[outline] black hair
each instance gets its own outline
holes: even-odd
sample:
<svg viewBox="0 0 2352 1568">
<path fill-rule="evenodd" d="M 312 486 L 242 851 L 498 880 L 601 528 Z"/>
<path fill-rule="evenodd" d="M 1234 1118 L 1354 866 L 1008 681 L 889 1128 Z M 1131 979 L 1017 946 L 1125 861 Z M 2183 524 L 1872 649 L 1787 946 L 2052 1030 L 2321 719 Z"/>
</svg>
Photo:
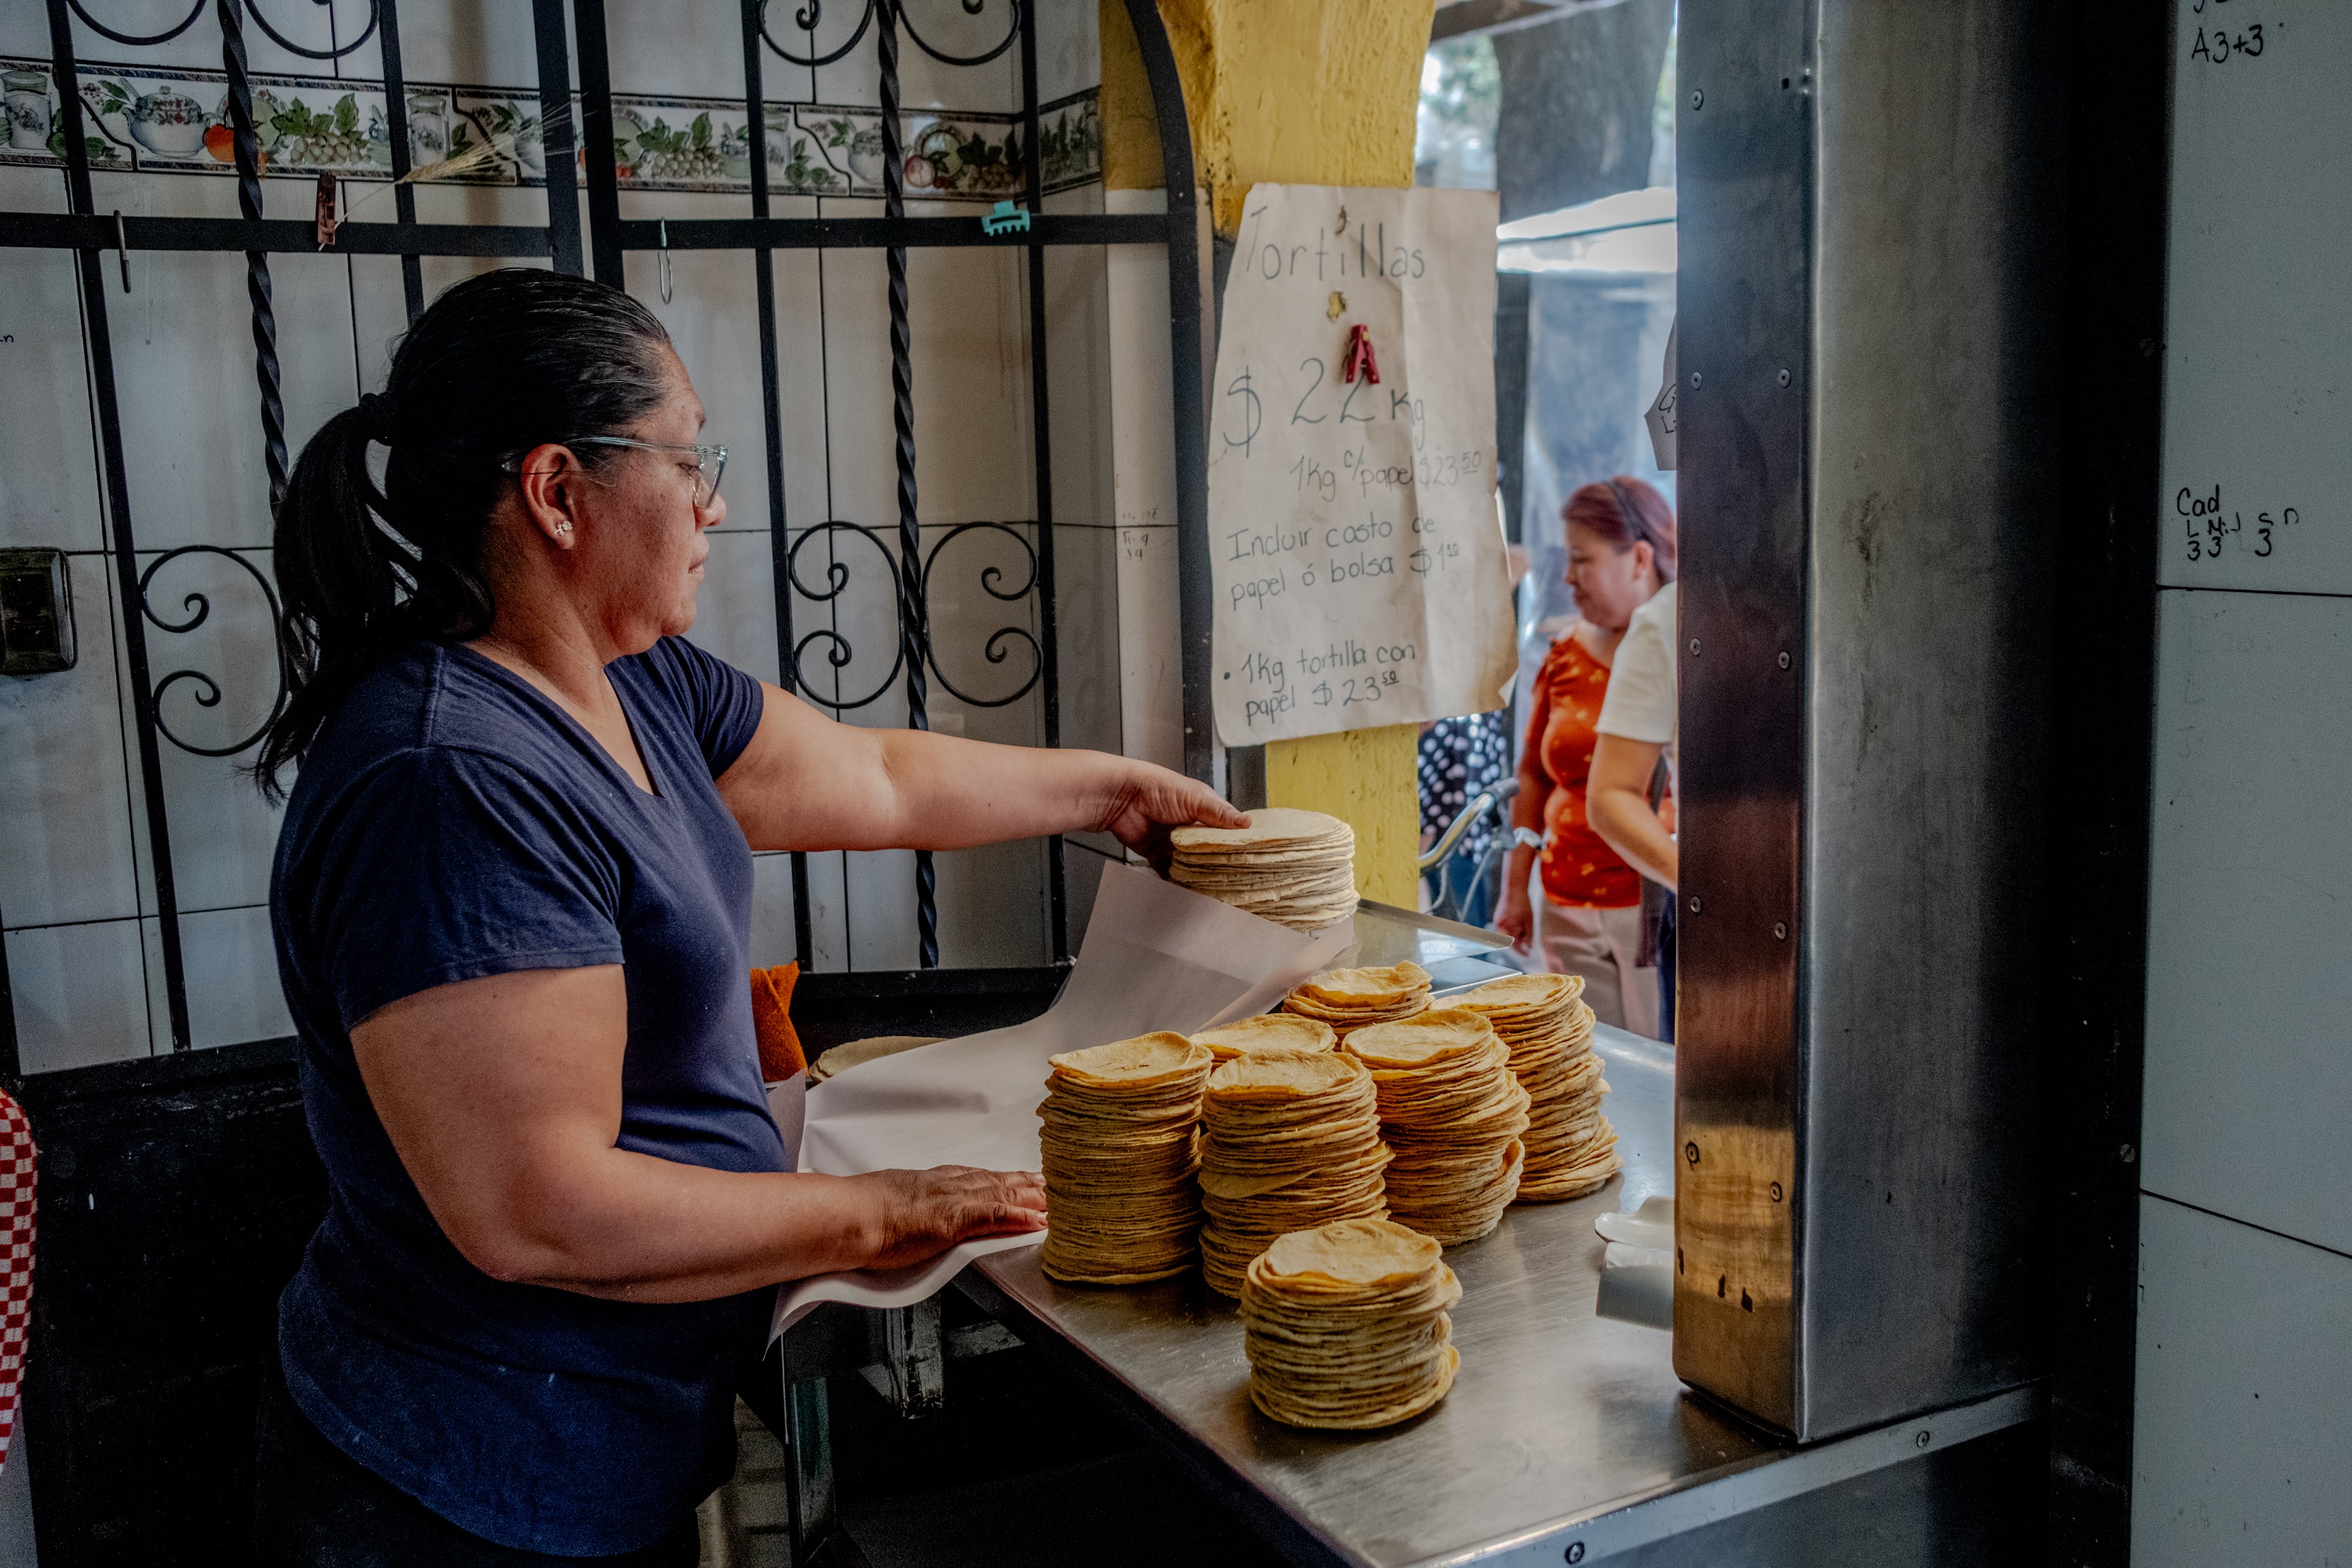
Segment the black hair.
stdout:
<svg viewBox="0 0 2352 1568">
<path fill-rule="evenodd" d="M 509 460 L 541 444 L 625 431 L 657 406 L 666 391 L 661 359 L 668 336 L 656 317 L 625 292 L 604 284 L 541 269 L 504 268 L 451 287 L 415 321 L 396 348 L 384 391 L 330 418 L 305 446 L 275 515 L 274 545 L 289 698 L 268 727 L 251 771 L 266 797 L 279 798 L 281 770 L 300 760 L 351 688 L 393 650 L 418 640 L 465 641 L 488 632 L 496 610 L 483 559 L 490 517 L 509 481 Z M 372 443 L 388 448 L 381 490 L 368 467 Z M 591 465 L 610 460 L 611 447 L 578 453 Z"/>
</svg>

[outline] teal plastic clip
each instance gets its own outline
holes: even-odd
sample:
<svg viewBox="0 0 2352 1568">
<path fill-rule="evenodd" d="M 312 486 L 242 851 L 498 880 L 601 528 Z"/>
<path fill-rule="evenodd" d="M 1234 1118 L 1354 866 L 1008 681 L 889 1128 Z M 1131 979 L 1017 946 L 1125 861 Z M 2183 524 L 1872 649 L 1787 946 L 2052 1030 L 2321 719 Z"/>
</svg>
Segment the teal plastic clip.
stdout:
<svg viewBox="0 0 2352 1568">
<path fill-rule="evenodd" d="M 1007 232 L 1030 232 L 1032 214 L 1011 200 L 999 201 L 981 220 L 984 234 L 993 236 Z"/>
</svg>

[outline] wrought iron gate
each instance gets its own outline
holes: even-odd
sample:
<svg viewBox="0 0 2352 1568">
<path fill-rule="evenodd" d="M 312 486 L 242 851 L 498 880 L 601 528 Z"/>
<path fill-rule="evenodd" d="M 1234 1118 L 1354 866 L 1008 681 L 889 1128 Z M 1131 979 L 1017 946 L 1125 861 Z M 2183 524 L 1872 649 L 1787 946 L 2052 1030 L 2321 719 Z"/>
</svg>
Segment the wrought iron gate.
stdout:
<svg viewBox="0 0 2352 1568">
<path fill-rule="evenodd" d="M 281 497 L 289 468 L 269 256 L 289 252 L 399 256 L 408 319 L 424 309 L 423 256 L 533 258 L 621 285 L 626 252 L 751 251 L 757 299 L 779 665 L 783 686 L 838 714 L 902 690 L 911 727 L 929 727 L 931 681 L 971 707 L 998 707 L 1036 695 L 1045 745 L 1060 744 L 1061 717 L 1044 281 L 1046 249 L 1059 246 L 1164 244 L 1170 266 L 1180 549 L 1184 557 L 1184 684 L 1188 716 L 1206 709 L 1205 464 L 1202 256 L 1189 134 L 1176 68 L 1153 0 L 1127 0 L 1154 101 L 1168 193 L 1165 214 L 1046 214 L 1033 0 L 1010 0 L 1003 37 L 975 55 L 943 53 L 922 36 L 921 0 L 864 0 L 847 41 L 821 55 L 813 46 L 823 0 L 807 0 L 793 12 L 804 52 L 795 54 L 767 23 L 765 0 L 736 0 L 741 22 L 751 215 L 740 218 L 646 221 L 622 218 L 604 0 L 533 0 L 548 222 L 542 226 L 419 222 L 411 175 L 412 135 L 396 0 L 371 0 L 365 30 L 330 52 L 303 48 L 285 39 L 253 0 L 208 0 L 221 30 L 239 219 L 100 214 L 93 198 L 89 118 L 79 87 L 73 18 L 118 44 L 159 44 L 187 31 L 207 9 L 202 0 L 169 32 L 143 38 L 103 27 L 79 0 L 46 0 L 69 212 L 0 212 L 0 246 L 72 250 L 85 317 L 106 522 L 115 570 L 173 1050 L 192 1045 L 162 746 L 220 758 L 249 750 L 259 733 L 209 748 L 173 732 L 158 716 L 163 694 L 183 684 L 207 708 L 223 696 L 212 674 L 180 667 L 156 677 L 149 629 L 166 637 L 194 632 L 213 612 L 204 594 L 187 594 L 177 620 L 156 610 L 149 592 L 158 570 L 184 555 L 226 557 L 257 579 L 275 624 L 279 611 L 269 583 L 247 559 L 215 544 L 181 545 L 140 569 L 108 312 L 106 253 L 160 250 L 244 255 L 270 503 Z M 924 549 L 919 525 L 907 264 L 910 248 L 1017 247 L 1025 252 L 1036 517 L 956 524 Z M 897 489 L 895 528 L 832 517 L 791 533 L 785 514 L 774 251 L 881 248 L 887 260 Z M 394 205 L 393 223 L 341 223 L 326 246 L 311 224 L 263 218 L 261 157 L 244 37 L 248 20 L 293 54 L 329 61 L 380 37 Z M 1013 223 L 906 215 L 909 152 L 902 143 L 898 65 L 903 39 L 948 66 L 978 66 L 1019 49 L 1023 210 L 997 209 Z M 882 217 L 782 218 L 772 215 L 764 55 L 809 68 L 845 57 L 871 31 L 880 66 Z M 975 533 L 1013 540 L 1026 564 L 1026 580 L 1009 587 L 996 566 L 982 573 L 982 591 L 1005 605 L 1034 604 L 1038 632 L 1011 623 L 989 635 L 980 653 L 994 666 L 1025 645 L 1034 671 L 1009 695 L 966 694 L 941 667 L 929 626 L 931 574 L 947 547 Z M 863 541 L 893 572 L 897 647 L 890 673 L 870 691 L 844 693 L 837 677 L 852 651 L 836 625 L 796 628 L 793 601 L 836 601 L 851 580 L 839 547 Z M 914 885 L 920 965 L 940 962 L 935 875 L 929 852 L 917 853 Z M 1069 953 L 1062 842 L 1047 842 L 1050 952 L 1057 966 Z M 804 970 L 814 959 L 806 856 L 792 856 L 795 946 Z M 16 1077 L 18 1053 L 13 1011 L 0 1004 L 0 1072 Z M 1209 777 L 1207 725 L 1187 725 L 1187 771 Z M 835 675 L 829 696 L 810 681 L 803 661 L 820 654 Z M 572 37 L 579 47 L 579 111 L 570 92 Z M 802 556 L 822 539 L 823 582 Z M 989 0 L 959 0 L 967 16 L 982 16 Z M 7 998 L 5 951 L 0 951 L 0 1003 Z M 280 644 L 278 706 L 287 674 Z"/>
</svg>

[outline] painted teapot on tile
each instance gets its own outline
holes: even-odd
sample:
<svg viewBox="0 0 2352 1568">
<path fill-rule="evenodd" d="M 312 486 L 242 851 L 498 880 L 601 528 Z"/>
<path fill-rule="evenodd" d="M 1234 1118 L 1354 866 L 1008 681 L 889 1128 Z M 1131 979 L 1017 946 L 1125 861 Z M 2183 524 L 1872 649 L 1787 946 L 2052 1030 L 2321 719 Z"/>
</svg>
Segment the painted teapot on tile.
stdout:
<svg viewBox="0 0 2352 1568">
<path fill-rule="evenodd" d="M 125 113 L 130 135 L 147 152 L 159 157 L 187 158 L 196 155 L 205 146 L 206 131 L 215 120 L 215 111 L 190 95 L 167 88 L 136 98 Z"/>
<path fill-rule="evenodd" d="M 196 99 L 166 84 L 142 94 L 121 78 L 104 78 L 81 84 L 81 96 L 96 120 L 96 128 L 108 141 L 132 150 L 134 156 L 142 150 L 155 157 L 191 158 L 205 147 L 206 133 L 217 116 L 217 108 L 209 110 Z"/>
</svg>

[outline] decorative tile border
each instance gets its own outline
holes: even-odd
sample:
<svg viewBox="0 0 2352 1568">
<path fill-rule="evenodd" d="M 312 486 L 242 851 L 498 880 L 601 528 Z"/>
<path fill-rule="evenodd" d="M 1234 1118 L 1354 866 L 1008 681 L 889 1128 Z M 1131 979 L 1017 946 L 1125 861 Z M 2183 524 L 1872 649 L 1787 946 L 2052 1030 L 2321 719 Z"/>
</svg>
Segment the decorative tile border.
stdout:
<svg viewBox="0 0 2352 1568">
<path fill-rule="evenodd" d="M 79 82 L 93 168 L 186 173 L 234 173 L 223 72 L 81 62 Z M 311 179 L 323 171 L 354 182 L 390 182 L 391 156 L 385 94 L 381 82 L 255 74 L 251 78 L 266 176 Z M 411 82 L 406 89 L 413 178 L 425 183 L 543 185 L 544 158 L 537 89 Z M 747 119 L 740 100 L 615 94 L 613 101 L 621 188 L 749 193 L 751 168 Z M 1020 115 L 996 111 L 918 110 L 901 113 L 907 194 L 914 198 L 991 201 L 1019 193 L 1025 183 Z M 766 155 L 775 194 L 882 195 L 881 116 L 873 107 L 778 102 L 767 105 Z M 0 56 L 7 128 L 0 164 L 58 167 L 64 161 L 63 135 L 47 60 Z M 1044 188 L 1054 193 L 1101 179 L 1101 127 L 1095 89 L 1041 108 Z"/>
</svg>

